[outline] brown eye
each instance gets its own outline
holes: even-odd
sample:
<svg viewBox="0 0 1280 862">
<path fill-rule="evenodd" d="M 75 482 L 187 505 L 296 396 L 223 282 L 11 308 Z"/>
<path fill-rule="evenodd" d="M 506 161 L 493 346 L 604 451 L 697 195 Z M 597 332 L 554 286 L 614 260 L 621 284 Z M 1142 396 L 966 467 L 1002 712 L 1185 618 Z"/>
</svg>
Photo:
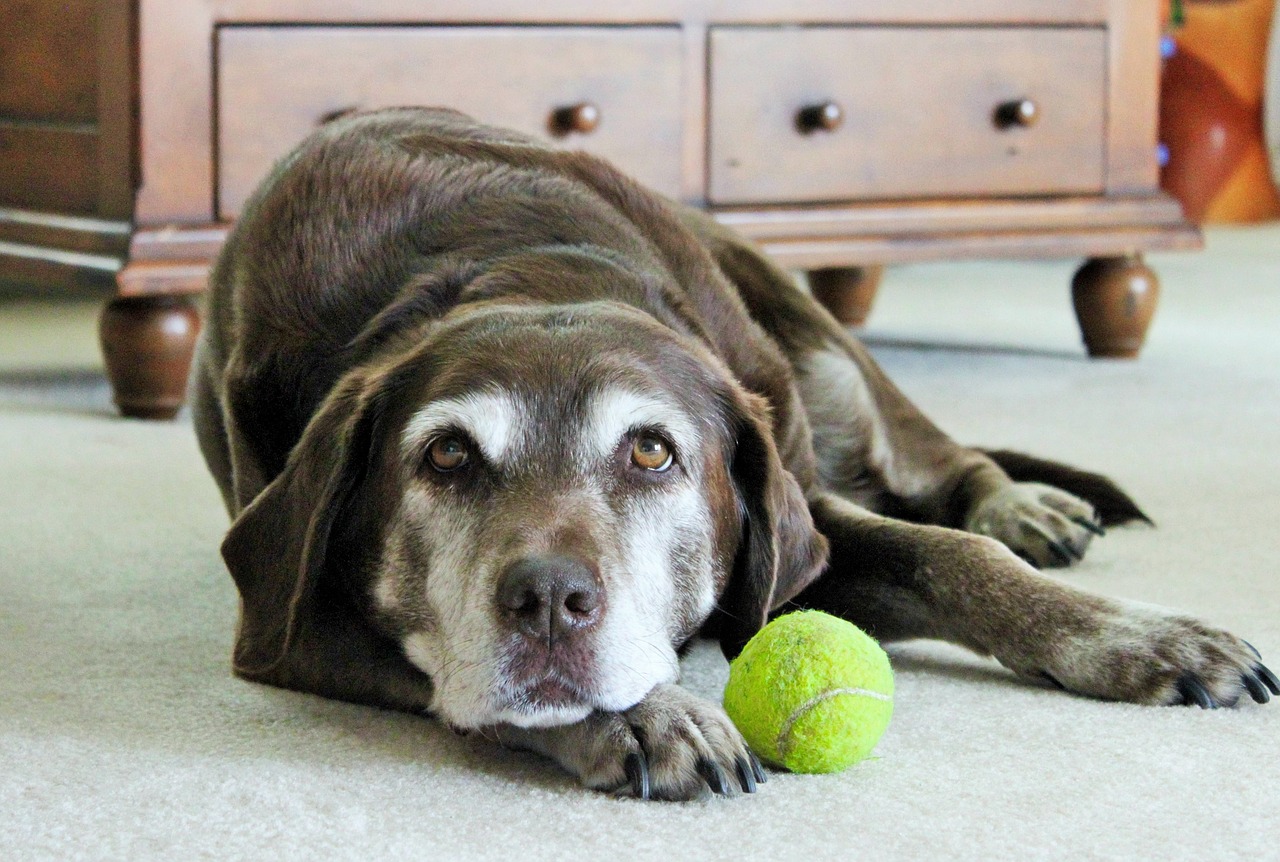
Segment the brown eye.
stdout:
<svg viewBox="0 0 1280 862">
<path fill-rule="evenodd" d="M 643 469 L 655 472 L 663 472 L 670 468 L 673 462 L 673 456 L 670 446 L 663 440 L 655 435 L 644 434 L 637 437 L 633 442 L 631 456 L 632 463 Z"/>
<path fill-rule="evenodd" d="M 462 440 L 454 436 L 445 436 L 436 439 L 430 445 L 428 451 L 428 460 L 431 466 L 438 472 L 451 472 L 460 468 L 468 462 L 470 455 L 467 447 Z"/>
</svg>

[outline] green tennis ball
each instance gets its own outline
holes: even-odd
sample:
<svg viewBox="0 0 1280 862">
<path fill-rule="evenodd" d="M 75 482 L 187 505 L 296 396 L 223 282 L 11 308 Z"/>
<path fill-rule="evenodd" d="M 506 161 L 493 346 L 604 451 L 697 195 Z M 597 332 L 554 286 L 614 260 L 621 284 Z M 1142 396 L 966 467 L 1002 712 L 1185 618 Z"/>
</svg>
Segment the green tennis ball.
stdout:
<svg viewBox="0 0 1280 862">
<path fill-rule="evenodd" d="M 840 771 L 868 756 L 882 735 L 892 715 L 893 677 L 888 658 L 877 642 L 852 624 L 820 611 L 799 611 L 774 619 L 753 637 L 732 664 L 724 695 L 724 707 L 752 750 L 775 765 L 800 773 L 827 773 Z"/>
</svg>

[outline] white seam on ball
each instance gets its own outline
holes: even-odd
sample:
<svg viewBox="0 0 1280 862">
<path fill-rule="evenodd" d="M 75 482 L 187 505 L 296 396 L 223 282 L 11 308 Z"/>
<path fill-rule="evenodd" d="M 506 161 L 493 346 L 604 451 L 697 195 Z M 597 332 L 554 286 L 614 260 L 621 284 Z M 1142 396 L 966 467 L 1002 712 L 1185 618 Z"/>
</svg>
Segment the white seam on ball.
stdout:
<svg viewBox="0 0 1280 862">
<path fill-rule="evenodd" d="M 790 736 L 794 726 L 802 715 L 819 704 L 840 695 L 848 695 L 863 696 L 884 702 L 892 702 L 892 697 L 883 693 L 863 688 L 837 688 L 822 692 L 812 697 L 798 706 L 787 718 L 779 732 L 776 742 L 776 748 L 779 753 L 779 757 L 784 760 L 788 755 L 791 742 Z"/>
</svg>

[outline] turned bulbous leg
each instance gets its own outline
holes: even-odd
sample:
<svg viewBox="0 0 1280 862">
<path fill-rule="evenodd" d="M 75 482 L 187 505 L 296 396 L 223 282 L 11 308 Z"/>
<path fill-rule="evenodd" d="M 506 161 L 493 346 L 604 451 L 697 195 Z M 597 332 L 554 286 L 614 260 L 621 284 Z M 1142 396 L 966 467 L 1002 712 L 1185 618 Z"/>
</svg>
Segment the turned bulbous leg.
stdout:
<svg viewBox="0 0 1280 862">
<path fill-rule="evenodd" d="M 861 326 L 869 315 L 883 272 L 883 267 L 876 266 L 819 269 L 810 271 L 808 277 L 812 294 L 837 320 L 846 325 Z"/>
<path fill-rule="evenodd" d="M 1139 255 L 1088 259 L 1077 271 L 1072 282 L 1073 301 L 1086 348 L 1092 358 L 1135 358 L 1141 349 L 1158 301 L 1159 282 L 1154 272 L 1144 264 Z"/>
<path fill-rule="evenodd" d="M 114 297 L 104 309 L 99 322 L 99 333 L 108 376 L 113 390 L 113 400 L 124 416 L 145 419 L 173 419 L 185 401 L 187 377 L 200 328 L 199 312 L 182 298 L 166 296 Z"/>
</svg>

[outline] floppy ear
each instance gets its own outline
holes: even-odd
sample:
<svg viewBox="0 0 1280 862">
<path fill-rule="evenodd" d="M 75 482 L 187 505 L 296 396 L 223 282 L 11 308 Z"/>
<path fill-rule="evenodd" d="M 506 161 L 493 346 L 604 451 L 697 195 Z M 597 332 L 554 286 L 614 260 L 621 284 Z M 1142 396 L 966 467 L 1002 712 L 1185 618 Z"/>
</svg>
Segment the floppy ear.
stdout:
<svg viewBox="0 0 1280 862">
<path fill-rule="evenodd" d="M 343 378 L 315 413 L 280 474 L 236 518 L 222 544 L 222 555 L 242 597 L 233 661 L 235 673 L 247 679 L 339 699 L 425 712 L 432 694 L 429 679 L 406 660 L 395 645 L 367 624 L 339 573 L 331 571 L 333 544 L 341 531 L 341 521 L 360 506 L 385 394 L 384 386 L 359 370 Z"/>
<path fill-rule="evenodd" d="M 770 613 L 800 592 L 817 577 L 827 561 L 828 541 L 816 529 L 799 483 L 783 466 L 774 441 L 766 401 L 756 396 L 744 393 L 742 404 L 734 406 L 737 442 L 730 470 L 740 500 L 743 520 L 742 534 L 729 583 L 718 603 L 720 643 L 727 658 L 736 657 L 748 640 L 767 622 Z"/>
</svg>

